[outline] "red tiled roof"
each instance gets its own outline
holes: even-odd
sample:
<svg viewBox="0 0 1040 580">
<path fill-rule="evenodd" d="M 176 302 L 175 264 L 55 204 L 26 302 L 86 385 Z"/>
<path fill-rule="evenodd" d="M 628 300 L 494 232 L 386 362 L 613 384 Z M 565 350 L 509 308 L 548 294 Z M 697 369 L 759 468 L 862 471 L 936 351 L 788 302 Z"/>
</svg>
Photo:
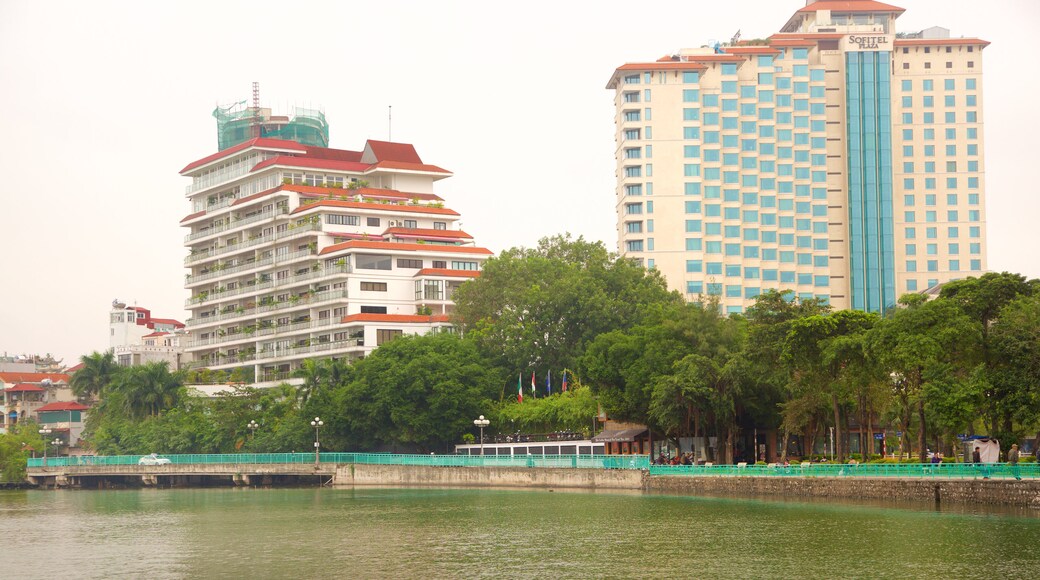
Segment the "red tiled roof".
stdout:
<svg viewBox="0 0 1040 580">
<path fill-rule="evenodd" d="M 420 323 L 449 322 L 449 315 L 420 315 L 386 314 L 360 313 L 346 316 L 341 319 L 341 323 L 360 322 L 412 323 Z"/>
<path fill-rule="evenodd" d="M 35 410 L 36 413 L 52 411 L 80 411 L 89 410 L 89 407 L 73 401 L 71 402 L 57 402 L 49 403 Z"/>
<path fill-rule="evenodd" d="M 332 245 L 322 249 L 318 255 L 322 255 L 348 249 L 375 249 L 409 251 L 422 251 L 430 253 L 439 253 L 437 252 L 468 254 L 493 255 L 491 251 L 485 248 L 469 246 L 456 246 L 425 244 L 418 244 L 399 242 L 354 240 Z"/>
<path fill-rule="evenodd" d="M 775 37 L 770 37 L 770 42 L 771 46 L 782 47 L 812 47 L 818 45 L 816 40 L 807 39 L 800 37 L 777 38 Z"/>
<path fill-rule="evenodd" d="M 391 169 L 438 173 L 451 174 L 452 172 L 434 165 L 418 163 L 413 163 L 390 160 L 381 160 L 370 166 L 368 171 L 379 169 Z"/>
<path fill-rule="evenodd" d="M 365 197 L 377 198 L 410 199 L 415 199 L 435 201 L 442 201 L 442 198 L 435 194 L 429 193 L 401 192 L 402 191 L 390 189 L 365 187 L 349 191 L 355 194 L 359 194 Z"/>
<path fill-rule="evenodd" d="M 465 232 L 460 230 L 443 230 L 424 228 L 414 228 L 392 227 L 385 230 L 384 234 L 390 234 L 407 235 L 426 238 L 461 239 L 472 239 L 472 236 Z"/>
<path fill-rule="evenodd" d="M 0 381 L 7 383 L 17 383 L 21 382 L 26 383 L 39 383 L 45 379 L 49 379 L 53 382 L 68 382 L 69 378 L 69 374 L 65 373 L 5 372 L 0 372 Z"/>
<path fill-rule="evenodd" d="M 725 52 L 732 54 L 738 54 L 742 55 L 747 54 L 775 54 L 779 52 L 777 49 L 764 45 L 740 45 L 736 46 L 730 46 L 725 48 Z"/>
<path fill-rule="evenodd" d="M 335 160 L 353 162 L 361 162 L 362 152 L 313 146 L 303 146 L 306 151 L 306 156 L 310 158 Z"/>
<path fill-rule="evenodd" d="M 421 276 L 435 276 L 458 277 L 474 278 L 480 276 L 480 271 L 474 270 L 461 270 L 441 268 L 424 268 L 417 272 L 416 277 Z"/>
<path fill-rule="evenodd" d="M 660 61 L 662 62 L 644 63 L 627 63 L 615 70 L 619 71 L 640 70 L 704 70 L 708 67 L 700 63 L 688 61 Z"/>
<path fill-rule="evenodd" d="M 173 319 L 155 318 L 151 318 L 149 323 L 156 324 L 171 324 L 178 328 L 184 328 L 185 324 Z"/>
<path fill-rule="evenodd" d="M 179 173 L 183 174 L 197 168 L 222 158 L 227 157 L 254 146 L 258 148 L 282 150 L 294 151 L 302 153 L 306 152 L 306 148 L 296 142 L 285 140 L 266 138 L 255 138 L 223 150 L 188 164 Z"/>
<path fill-rule="evenodd" d="M 207 211 L 204 210 L 190 214 L 181 220 L 180 223 L 184 223 L 188 221 L 192 220 L 205 215 Z"/>
<path fill-rule="evenodd" d="M 70 375 L 79 370 L 85 367 L 85 364 L 81 362 L 73 366 L 66 369 L 66 373 Z"/>
<path fill-rule="evenodd" d="M 251 172 L 257 171 L 261 169 L 277 165 L 292 167 L 315 168 L 329 170 L 348 171 L 361 173 L 366 171 L 370 166 L 366 164 L 355 161 L 349 161 L 337 159 L 316 158 L 308 157 L 296 157 L 285 155 L 280 155 L 261 162 L 254 166 Z"/>
<path fill-rule="evenodd" d="M 905 9 L 872 0 L 818 0 L 796 11 L 796 13 L 805 13 L 816 12 L 820 10 L 829 10 L 833 12 L 893 12 L 904 13 Z"/>
<path fill-rule="evenodd" d="M 246 203 L 268 196 L 281 190 L 286 186 L 281 185 L 274 188 L 269 189 L 238 199 L 230 204 L 234 206 Z"/>
<path fill-rule="evenodd" d="M 461 215 L 452 209 L 413 205 L 406 205 L 371 203 L 341 200 L 335 199 L 324 199 L 316 202 L 300 206 L 292 210 L 291 214 L 295 214 L 319 207 L 337 207 L 357 209 L 369 209 L 389 211 L 399 211 L 413 213 L 419 213 L 443 215 Z"/>
<path fill-rule="evenodd" d="M 977 38 L 956 38 L 934 39 L 897 39 L 893 43 L 898 46 L 919 46 L 952 45 L 980 45 L 983 47 L 989 46 L 990 42 Z"/>
<path fill-rule="evenodd" d="M 157 337 L 171 334 L 167 332 L 159 331 L 161 332 L 154 332 L 143 336 L 142 338 L 146 338 Z"/>
<path fill-rule="evenodd" d="M 46 390 L 42 387 L 35 385 L 24 383 L 20 384 L 17 384 L 13 387 L 5 389 L 6 392 L 42 392 Z"/>
<path fill-rule="evenodd" d="M 682 55 L 678 57 L 671 55 L 665 56 L 658 60 L 658 62 L 734 62 L 746 61 L 745 57 L 736 54 L 720 53 L 713 53 L 711 54 L 702 54 Z M 728 47 L 723 49 L 728 51 Z"/>
<path fill-rule="evenodd" d="M 395 161 L 421 165 L 424 164 L 415 150 L 413 145 L 409 144 L 371 140 L 367 140 L 366 144 L 378 161 Z"/>
</svg>

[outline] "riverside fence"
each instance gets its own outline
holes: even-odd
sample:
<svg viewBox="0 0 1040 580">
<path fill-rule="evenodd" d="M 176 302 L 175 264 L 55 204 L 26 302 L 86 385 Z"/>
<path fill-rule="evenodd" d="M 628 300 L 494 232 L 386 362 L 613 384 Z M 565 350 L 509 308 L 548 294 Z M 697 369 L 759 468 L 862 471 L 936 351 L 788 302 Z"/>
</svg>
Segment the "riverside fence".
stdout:
<svg viewBox="0 0 1040 580">
<path fill-rule="evenodd" d="M 789 465 L 651 465 L 647 455 L 550 455 L 492 456 L 395 454 L 326 452 L 320 454 L 319 461 L 324 464 L 409 465 L 433 467 L 520 467 L 648 470 L 651 476 L 731 477 L 927 478 L 938 479 L 1040 479 L 1040 465 L 1033 463 L 1011 465 L 1006 463 L 988 464 L 943 463 L 935 464 L 850 464 L 818 463 Z M 251 465 L 276 464 L 315 464 L 315 453 L 249 453 L 243 454 L 180 454 L 158 455 L 173 465 Z M 26 463 L 29 468 L 134 465 L 157 467 L 140 455 L 88 456 L 33 458 Z"/>
</svg>

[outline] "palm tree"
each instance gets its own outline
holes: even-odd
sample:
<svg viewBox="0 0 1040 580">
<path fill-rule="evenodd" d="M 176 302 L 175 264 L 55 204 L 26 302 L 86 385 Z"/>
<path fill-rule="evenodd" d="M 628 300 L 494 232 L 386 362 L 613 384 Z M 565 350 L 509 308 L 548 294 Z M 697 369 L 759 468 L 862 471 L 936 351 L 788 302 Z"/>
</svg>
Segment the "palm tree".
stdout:
<svg viewBox="0 0 1040 580">
<path fill-rule="evenodd" d="M 84 355 L 79 358 L 83 367 L 74 372 L 70 381 L 70 386 L 75 396 L 96 400 L 98 395 L 111 383 L 120 370 L 115 361 L 113 350 L 110 349 L 102 353 L 96 351 L 89 355 Z"/>
<path fill-rule="evenodd" d="M 294 371 L 294 376 L 304 379 L 304 383 L 297 388 L 297 398 L 300 408 L 314 395 L 324 389 L 336 387 L 340 385 L 349 378 L 350 366 L 346 360 L 329 358 L 327 359 L 305 359 L 299 368 Z"/>
<path fill-rule="evenodd" d="M 121 373 L 113 385 L 114 390 L 122 397 L 123 409 L 127 416 L 138 418 L 145 416 L 156 416 L 165 410 L 176 406 L 181 399 L 183 382 L 179 373 L 170 373 L 167 361 L 161 361 L 130 367 Z"/>
</svg>

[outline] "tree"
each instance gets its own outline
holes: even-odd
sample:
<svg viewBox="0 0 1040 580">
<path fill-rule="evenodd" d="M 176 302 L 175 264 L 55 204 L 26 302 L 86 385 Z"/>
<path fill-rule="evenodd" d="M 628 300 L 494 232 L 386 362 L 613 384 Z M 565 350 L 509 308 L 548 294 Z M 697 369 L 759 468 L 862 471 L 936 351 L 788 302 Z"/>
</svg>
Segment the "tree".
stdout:
<svg viewBox="0 0 1040 580">
<path fill-rule="evenodd" d="M 352 382 L 330 396 L 332 402 L 326 422 L 332 432 L 344 434 L 339 443 L 373 451 L 385 447 L 396 450 L 441 451 L 472 427 L 472 421 L 479 415 L 489 413 L 493 406 L 492 399 L 500 393 L 506 380 L 499 370 L 489 366 L 472 342 L 451 334 L 402 337 L 384 345 L 363 360 L 356 362 Z"/>
<path fill-rule="evenodd" d="M 803 396 L 815 397 L 822 396 L 829 400 L 832 413 L 835 432 L 835 454 L 839 462 L 844 462 L 845 458 L 843 409 L 852 399 L 852 384 L 858 378 L 852 373 L 864 356 L 863 338 L 866 332 L 875 325 L 878 318 L 876 314 L 857 311 L 845 310 L 833 313 L 809 316 L 793 320 L 782 344 L 782 357 L 792 370 L 792 383 Z"/>
<path fill-rule="evenodd" d="M 167 409 L 174 407 L 182 399 L 183 384 L 179 374 L 170 373 L 167 361 L 162 361 L 124 368 L 108 390 L 103 391 L 104 396 L 114 395 L 121 400 L 125 414 L 130 417 L 155 416 Z"/>
<path fill-rule="evenodd" d="M 591 420 L 597 415 L 598 407 L 597 402 L 589 387 L 581 385 L 578 379 L 573 379 L 569 390 L 546 397 L 525 400 L 521 405 L 508 400 L 500 402 L 489 417 L 492 421 L 492 429 L 498 432 L 511 432 L 515 431 L 536 432 L 572 431 L 590 433 Z"/>
<path fill-rule="evenodd" d="M 531 372 L 532 367 L 553 369 L 574 368 L 589 342 L 604 332 L 627 329 L 641 321 L 647 308 L 660 303 L 681 303 L 679 295 L 668 291 L 665 282 L 656 271 L 648 271 L 632 261 L 608 252 L 602 243 L 571 238 L 567 235 L 541 239 L 536 249 L 513 248 L 485 262 L 479 277 L 464 284 L 456 291 L 454 320 L 467 336 L 476 340 L 484 352 L 512 374 Z"/>
<path fill-rule="evenodd" d="M 915 408 L 918 416 L 917 444 L 920 462 L 925 462 L 927 449 L 926 397 L 929 386 L 953 377 L 965 380 L 978 359 L 978 345 L 981 339 L 981 326 L 961 312 L 959 308 L 948 300 L 927 301 L 922 295 L 908 294 L 899 299 L 902 307 L 894 310 L 871 330 L 868 339 L 869 354 L 879 363 L 880 368 L 891 376 L 899 399 L 904 407 L 900 415 L 905 436 L 909 435 L 911 408 Z"/>
<path fill-rule="evenodd" d="M 801 318 L 823 314 L 830 312 L 830 307 L 820 299 L 798 299 L 792 290 L 769 290 L 756 297 L 755 304 L 747 309 L 746 316 L 748 323 L 744 358 L 746 362 L 747 379 L 756 385 L 753 390 L 763 399 L 771 399 L 781 411 L 783 432 L 781 444 L 781 459 L 786 459 L 791 433 L 802 433 L 803 452 L 810 455 L 814 449 L 817 432 L 827 407 L 819 404 L 820 400 L 812 397 L 804 398 L 796 404 L 792 402 L 807 394 L 798 391 L 794 383 L 792 370 L 788 364 L 782 364 L 783 344 L 793 323 Z"/>
<path fill-rule="evenodd" d="M 82 398 L 95 399 L 112 381 L 122 367 L 117 366 L 114 357 L 114 353 L 111 349 L 101 353 L 96 351 L 88 355 L 81 356 L 80 361 L 83 366 L 73 374 L 70 380 L 70 387 L 75 395 Z"/>
<path fill-rule="evenodd" d="M 1040 292 L 1029 296 L 1022 296 L 1005 306 L 992 326 L 990 333 L 993 365 L 990 375 L 998 387 L 994 389 L 1008 394 L 1002 405 L 1014 420 L 1024 428 L 1033 427 L 1037 429 L 1037 442 L 1040 443 Z M 1008 435 L 1016 435 L 1012 429 Z"/>
</svg>

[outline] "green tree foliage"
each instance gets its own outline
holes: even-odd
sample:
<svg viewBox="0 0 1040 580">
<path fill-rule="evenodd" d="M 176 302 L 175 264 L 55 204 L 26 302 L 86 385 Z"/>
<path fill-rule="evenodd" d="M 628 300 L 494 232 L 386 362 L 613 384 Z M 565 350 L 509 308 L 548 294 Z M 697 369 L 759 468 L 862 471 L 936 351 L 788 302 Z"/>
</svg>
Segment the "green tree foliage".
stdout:
<svg viewBox="0 0 1040 580">
<path fill-rule="evenodd" d="M 473 343 L 451 333 L 401 337 L 383 345 L 369 356 L 355 364 L 352 381 L 331 396 L 332 406 L 327 421 L 331 430 L 347 435 L 341 441 L 355 449 L 372 450 L 381 448 L 395 450 L 443 451 L 469 429 L 477 416 L 489 413 L 494 399 L 500 395 L 505 379 L 497 369 L 489 367 Z"/>
<path fill-rule="evenodd" d="M 103 392 L 105 396 L 104 406 L 119 404 L 126 415 L 131 418 L 140 418 L 146 416 L 156 416 L 165 410 L 175 407 L 184 396 L 182 378 L 176 373 L 171 373 L 167 362 L 163 361 L 127 367 L 116 374 L 113 380 Z"/>
<path fill-rule="evenodd" d="M 949 300 L 926 301 L 922 295 L 906 295 L 899 300 L 904 307 L 894 310 L 873 329 L 868 339 L 869 351 L 881 369 L 892 377 L 900 407 L 899 415 L 905 437 L 909 436 L 913 409 L 917 414 L 917 447 L 920 460 L 925 462 L 927 449 L 926 442 L 927 427 L 926 408 L 928 394 L 941 385 L 946 389 L 958 389 L 969 388 L 970 373 L 977 362 L 981 337 L 981 325 L 964 314 Z"/>
<path fill-rule="evenodd" d="M 42 454 L 45 446 L 49 444 L 38 432 L 38 425 L 31 421 L 16 424 L 9 428 L 7 433 L 0 434 L 0 482 L 18 482 L 25 480 L 27 460 L 33 453 Z"/>
<path fill-rule="evenodd" d="M 602 333 L 629 328 L 641 321 L 647 308 L 653 305 L 681 301 L 677 294 L 668 292 L 664 280 L 654 271 L 647 271 L 633 262 L 608 252 L 601 242 L 589 242 L 580 237 L 574 241 L 567 235 L 542 239 L 536 248 L 513 248 L 485 262 L 480 277 L 461 286 L 456 294 L 455 320 L 468 336 L 476 340 L 484 352 L 512 374 L 529 371 L 532 366 L 552 369 L 575 368 L 587 344 Z"/>
<path fill-rule="evenodd" d="M 96 399 L 103 389 L 108 386 L 120 368 L 116 364 L 113 351 L 109 350 L 102 353 L 94 352 L 89 355 L 83 355 L 80 359 L 82 367 L 73 374 L 70 380 L 70 386 L 74 394 L 78 397 L 90 399 Z"/>
<path fill-rule="evenodd" d="M 547 397 L 526 399 L 520 405 L 508 400 L 498 404 L 488 417 L 492 422 L 489 427 L 492 432 L 508 433 L 519 431 L 525 433 L 546 433 L 556 431 L 580 432 L 590 436 L 593 418 L 597 416 L 598 406 L 590 388 L 574 381 L 567 392 L 557 393 Z"/>
</svg>

